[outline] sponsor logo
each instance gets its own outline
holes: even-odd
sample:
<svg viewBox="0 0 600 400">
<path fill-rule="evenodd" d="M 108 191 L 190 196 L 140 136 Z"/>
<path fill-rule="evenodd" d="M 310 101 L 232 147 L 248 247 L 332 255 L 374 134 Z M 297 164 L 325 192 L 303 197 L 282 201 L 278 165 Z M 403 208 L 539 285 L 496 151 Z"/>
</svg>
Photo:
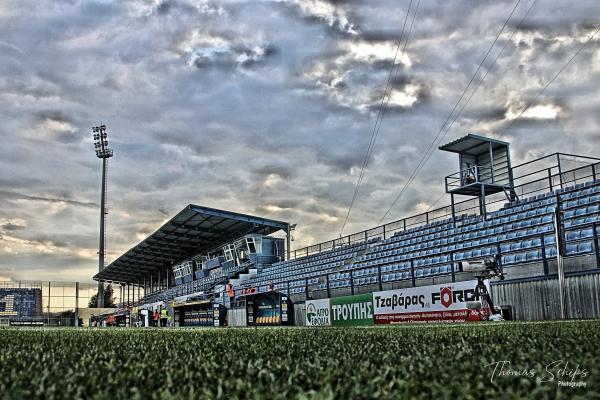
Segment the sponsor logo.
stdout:
<svg viewBox="0 0 600 400">
<path fill-rule="evenodd" d="M 439 292 L 432 292 L 432 298 L 431 303 L 435 305 L 438 301 L 446 308 L 457 302 L 466 302 L 478 300 L 479 296 L 476 294 L 474 289 L 454 290 L 450 287 L 442 287 Z"/>
<path fill-rule="evenodd" d="M 317 326 L 324 326 L 329 325 L 329 307 L 318 307 L 313 303 L 308 303 L 306 310 L 306 316 L 308 325 Z"/>
<path fill-rule="evenodd" d="M 361 302 L 359 303 L 332 305 L 332 311 L 334 320 L 341 321 L 356 320 L 373 319 L 373 307 L 372 303 L 368 302 Z"/>
<path fill-rule="evenodd" d="M 441 302 L 444 307 L 448 308 L 452 303 L 452 289 L 449 287 L 442 287 L 440 291 Z"/>
<path fill-rule="evenodd" d="M 421 295 L 405 296 L 401 293 L 399 294 L 393 294 L 392 296 L 383 298 L 380 296 L 375 296 L 376 307 L 386 307 L 392 310 L 399 308 L 407 308 L 414 305 L 420 305 L 422 309 L 426 307 L 425 297 L 422 293 Z"/>
</svg>

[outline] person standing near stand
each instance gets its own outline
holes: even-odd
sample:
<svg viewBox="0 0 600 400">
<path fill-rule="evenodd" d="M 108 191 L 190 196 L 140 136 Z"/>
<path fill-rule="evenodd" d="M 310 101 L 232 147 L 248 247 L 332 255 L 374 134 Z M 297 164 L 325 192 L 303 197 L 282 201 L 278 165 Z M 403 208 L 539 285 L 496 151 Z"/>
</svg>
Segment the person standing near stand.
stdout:
<svg viewBox="0 0 600 400">
<path fill-rule="evenodd" d="M 159 318 L 160 318 L 158 310 L 156 310 L 153 312 L 152 319 L 152 326 L 157 327 L 158 327 L 159 322 Z"/>
<path fill-rule="evenodd" d="M 160 315 L 161 327 L 166 327 L 167 325 L 168 320 L 169 316 L 166 307 L 163 307 L 161 310 Z"/>
</svg>

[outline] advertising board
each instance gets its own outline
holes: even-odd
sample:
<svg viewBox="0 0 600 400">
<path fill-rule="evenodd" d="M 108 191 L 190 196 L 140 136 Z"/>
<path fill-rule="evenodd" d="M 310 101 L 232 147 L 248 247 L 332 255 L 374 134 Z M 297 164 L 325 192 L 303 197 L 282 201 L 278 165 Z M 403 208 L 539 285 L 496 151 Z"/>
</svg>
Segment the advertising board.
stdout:
<svg viewBox="0 0 600 400">
<path fill-rule="evenodd" d="M 358 295 L 330 298 L 331 318 L 331 325 L 338 326 L 373 325 L 373 298 L 371 293 Z"/>
<path fill-rule="evenodd" d="M 393 324 L 413 322 L 464 322 L 468 315 L 467 302 L 472 301 L 480 301 L 475 292 L 476 280 L 466 281 L 411 288 L 400 289 L 373 293 L 374 317 L 376 324 Z M 489 291 L 489 282 L 485 283 Z"/>
<path fill-rule="evenodd" d="M 317 300 L 310 300 L 305 302 L 306 308 L 306 326 L 327 326 L 331 325 L 331 320 L 330 316 L 331 314 L 330 303 L 330 299 L 321 299 Z"/>
</svg>

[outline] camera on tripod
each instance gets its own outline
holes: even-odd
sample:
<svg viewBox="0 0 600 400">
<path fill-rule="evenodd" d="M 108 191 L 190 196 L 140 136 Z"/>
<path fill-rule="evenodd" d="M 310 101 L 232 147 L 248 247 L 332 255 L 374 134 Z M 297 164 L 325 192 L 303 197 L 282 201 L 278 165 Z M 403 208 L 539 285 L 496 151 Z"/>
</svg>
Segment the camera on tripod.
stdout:
<svg viewBox="0 0 600 400">
<path fill-rule="evenodd" d="M 500 254 L 493 257 L 484 259 L 481 263 L 474 264 L 464 261 L 458 263 L 459 268 L 459 272 L 471 273 L 477 280 L 475 292 L 479 300 L 467 302 L 467 306 L 468 312 L 465 320 L 468 320 L 469 316 L 474 312 L 481 316 L 483 320 L 493 320 L 497 321 L 502 320 L 501 312 L 495 308 L 491 297 L 488 291 L 484 281 L 493 278 L 505 279 L 500 261 Z"/>
<path fill-rule="evenodd" d="M 476 277 L 484 279 L 497 278 L 504 280 L 504 276 L 502 267 L 500 263 L 500 254 L 490 258 L 486 258 L 480 263 L 474 263 L 472 264 L 466 261 L 462 261 L 458 263 L 459 268 L 459 272 L 465 272 L 470 273 Z"/>
</svg>

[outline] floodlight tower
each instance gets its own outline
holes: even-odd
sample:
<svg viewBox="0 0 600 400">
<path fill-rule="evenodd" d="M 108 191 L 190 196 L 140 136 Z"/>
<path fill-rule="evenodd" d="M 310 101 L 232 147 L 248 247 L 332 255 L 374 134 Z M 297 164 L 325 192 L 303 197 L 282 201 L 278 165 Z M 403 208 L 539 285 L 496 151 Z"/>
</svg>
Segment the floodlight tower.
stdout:
<svg viewBox="0 0 600 400">
<path fill-rule="evenodd" d="M 106 209 L 106 171 L 108 158 L 113 157 L 113 150 L 108 147 L 108 143 L 106 129 L 106 125 L 99 125 L 92 128 L 96 156 L 102 160 L 102 171 L 101 194 L 100 217 L 100 232 L 99 249 L 98 253 L 99 257 L 99 272 L 103 270 L 104 266 L 105 246 L 105 215 L 108 213 Z M 101 308 L 104 307 L 104 292 L 103 284 L 100 280 L 98 284 L 97 307 Z"/>
</svg>

